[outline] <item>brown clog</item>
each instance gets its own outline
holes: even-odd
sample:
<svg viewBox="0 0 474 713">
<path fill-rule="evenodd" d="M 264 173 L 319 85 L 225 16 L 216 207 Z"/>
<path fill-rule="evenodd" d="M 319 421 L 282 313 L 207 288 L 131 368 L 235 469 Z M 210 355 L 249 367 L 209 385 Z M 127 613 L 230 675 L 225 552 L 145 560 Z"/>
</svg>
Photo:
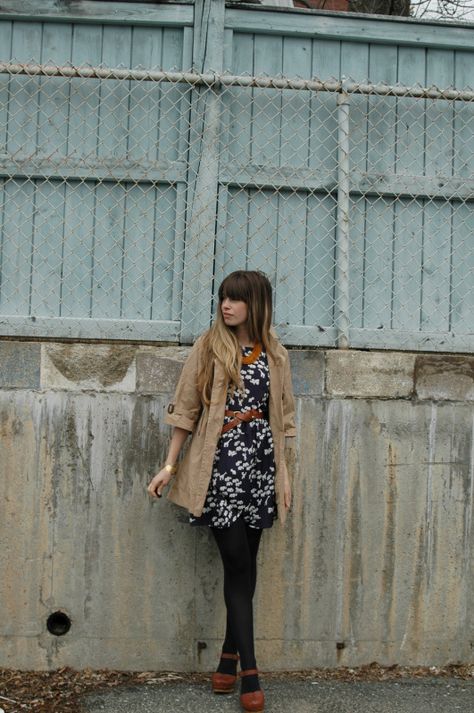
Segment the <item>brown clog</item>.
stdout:
<svg viewBox="0 0 474 713">
<path fill-rule="evenodd" d="M 236 675 L 229 674 L 218 672 L 214 672 L 212 675 L 212 689 L 214 693 L 232 693 L 234 690 L 237 677 Z M 231 653 L 221 653 L 221 658 L 239 660 L 239 655 Z"/>
<path fill-rule="evenodd" d="M 261 713 L 264 709 L 264 693 L 261 689 L 259 690 L 240 694 L 240 702 L 244 711 L 252 713 Z M 258 674 L 258 669 L 248 669 L 240 672 L 241 676 Z"/>
</svg>

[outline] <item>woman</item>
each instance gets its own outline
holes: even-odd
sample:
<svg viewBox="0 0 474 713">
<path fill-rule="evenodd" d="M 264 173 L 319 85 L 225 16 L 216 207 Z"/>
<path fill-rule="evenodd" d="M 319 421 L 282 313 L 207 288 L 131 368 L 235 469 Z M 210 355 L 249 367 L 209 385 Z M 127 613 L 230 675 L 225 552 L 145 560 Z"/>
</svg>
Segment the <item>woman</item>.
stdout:
<svg viewBox="0 0 474 713">
<path fill-rule="evenodd" d="M 264 695 L 259 683 L 254 647 L 252 600 L 256 583 L 256 558 L 263 529 L 271 527 L 277 516 L 284 524 L 291 501 L 291 488 L 285 460 L 285 437 L 295 437 L 294 404 L 288 353 L 278 340 L 271 326 L 272 292 L 269 280 L 260 271 L 236 271 L 225 277 L 219 289 L 219 303 L 216 319 L 211 328 L 197 339 L 183 367 L 173 402 L 169 404 L 165 422 L 175 426 L 165 464 L 148 485 L 148 493 L 153 497 L 161 497 L 163 488 L 175 476 L 168 494 L 168 499 L 188 509 L 190 525 L 209 525 L 217 543 L 224 569 L 224 596 L 227 612 L 226 634 L 218 667 L 211 679 L 215 693 L 233 691 L 236 680 L 237 661 L 240 656 L 241 704 L 245 711 L 263 711 Z M 178 469 L 176 461 L 189 432 L 193 433 L 190 445 Z"/>
</svg>

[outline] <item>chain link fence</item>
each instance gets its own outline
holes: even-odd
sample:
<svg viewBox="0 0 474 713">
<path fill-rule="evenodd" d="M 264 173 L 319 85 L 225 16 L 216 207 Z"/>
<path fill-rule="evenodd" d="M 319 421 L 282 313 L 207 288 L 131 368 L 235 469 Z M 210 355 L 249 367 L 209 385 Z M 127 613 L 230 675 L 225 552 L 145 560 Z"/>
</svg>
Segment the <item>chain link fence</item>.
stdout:
<svg viewBox="0 0 474 713">
<path fill-rule="evenodd" d="M 474 216 L 474 91 L 333 81 L 152 71 L 16 62 L 0 64 L 0 330 L 3 335 L 103 338 L 190 342 L 209 324 L 216 307 L 215 296 L 220 280 L 233 269 L 263 269 L 275 288 L 274 324 L 286 345 L 473 351 L 474 347 Z"/>
</svg>

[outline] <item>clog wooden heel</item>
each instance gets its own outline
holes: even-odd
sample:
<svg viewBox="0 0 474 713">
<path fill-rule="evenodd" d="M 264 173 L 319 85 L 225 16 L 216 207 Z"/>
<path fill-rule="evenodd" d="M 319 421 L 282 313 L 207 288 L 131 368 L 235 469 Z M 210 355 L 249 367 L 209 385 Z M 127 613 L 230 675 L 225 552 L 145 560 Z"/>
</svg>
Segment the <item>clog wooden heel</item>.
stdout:
<svg viewBox="0 0 474 713">
<path fill-rule="evenodd" d="M 218 672 L 214 672 L 212 675 L 212 689 L 214 693 L 232 693 L 234 690 L 237 677 L 236 675 L 229 674 Z M 239 655 L 231 653 L 221 653 L 221 658 L 228 659 L 239 660 Z"/>
<path fill-rule="evenodd" d="M 261 713 L 264 709 L 264 704 L 265 700 L 264 693 L 261 689 L 259 690 L 240 694 L 240 700 L 243 710 L 250 713 Z M 258 669 L 248 669 L 240 672 L 240 676 L 253 675 L 258 674 Z"/>
</svg>

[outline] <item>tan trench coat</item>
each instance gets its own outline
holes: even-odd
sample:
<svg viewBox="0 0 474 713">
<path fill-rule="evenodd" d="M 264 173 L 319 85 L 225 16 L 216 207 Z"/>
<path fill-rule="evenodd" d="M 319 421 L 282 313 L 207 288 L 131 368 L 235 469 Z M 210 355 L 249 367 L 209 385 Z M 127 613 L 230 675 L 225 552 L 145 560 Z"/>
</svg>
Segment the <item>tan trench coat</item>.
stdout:
<svg viewBox="0 0 474 713">
<path fill-rule="evenodd" d="M 215 360 L 214 377 L 209 408 L 203 404 L 197 388 L 197 376 L 202 358 L 202 335 L 193 346 L 183 367 L 175 392 L 174 399 L 168 406 L 165 422 L 192 432 L 192 439 L 173 479 L 167 494 L 168 499 L 185 508 L 195 516 L 201 516 L 212 472 L 213 460 L 224 420 L 227 386 L 224 371 L 219 361 Z M 288 352 L 278 340 L 271 335 L 272 342 L 276 356 L 275 360 L 268 354 L 270 388 L 269 405 L 269 423 L 273 437 L 276 472 L 275 477 L 275 493 L 280 523 L 284 524 L 287 512 L 284 503 L 284 477 L 288 467 L 285 457 L 285 437 L 295 437 L 295 410 Z M 290 483 L 294 474 L 290 473 Z"/>
</svg>

